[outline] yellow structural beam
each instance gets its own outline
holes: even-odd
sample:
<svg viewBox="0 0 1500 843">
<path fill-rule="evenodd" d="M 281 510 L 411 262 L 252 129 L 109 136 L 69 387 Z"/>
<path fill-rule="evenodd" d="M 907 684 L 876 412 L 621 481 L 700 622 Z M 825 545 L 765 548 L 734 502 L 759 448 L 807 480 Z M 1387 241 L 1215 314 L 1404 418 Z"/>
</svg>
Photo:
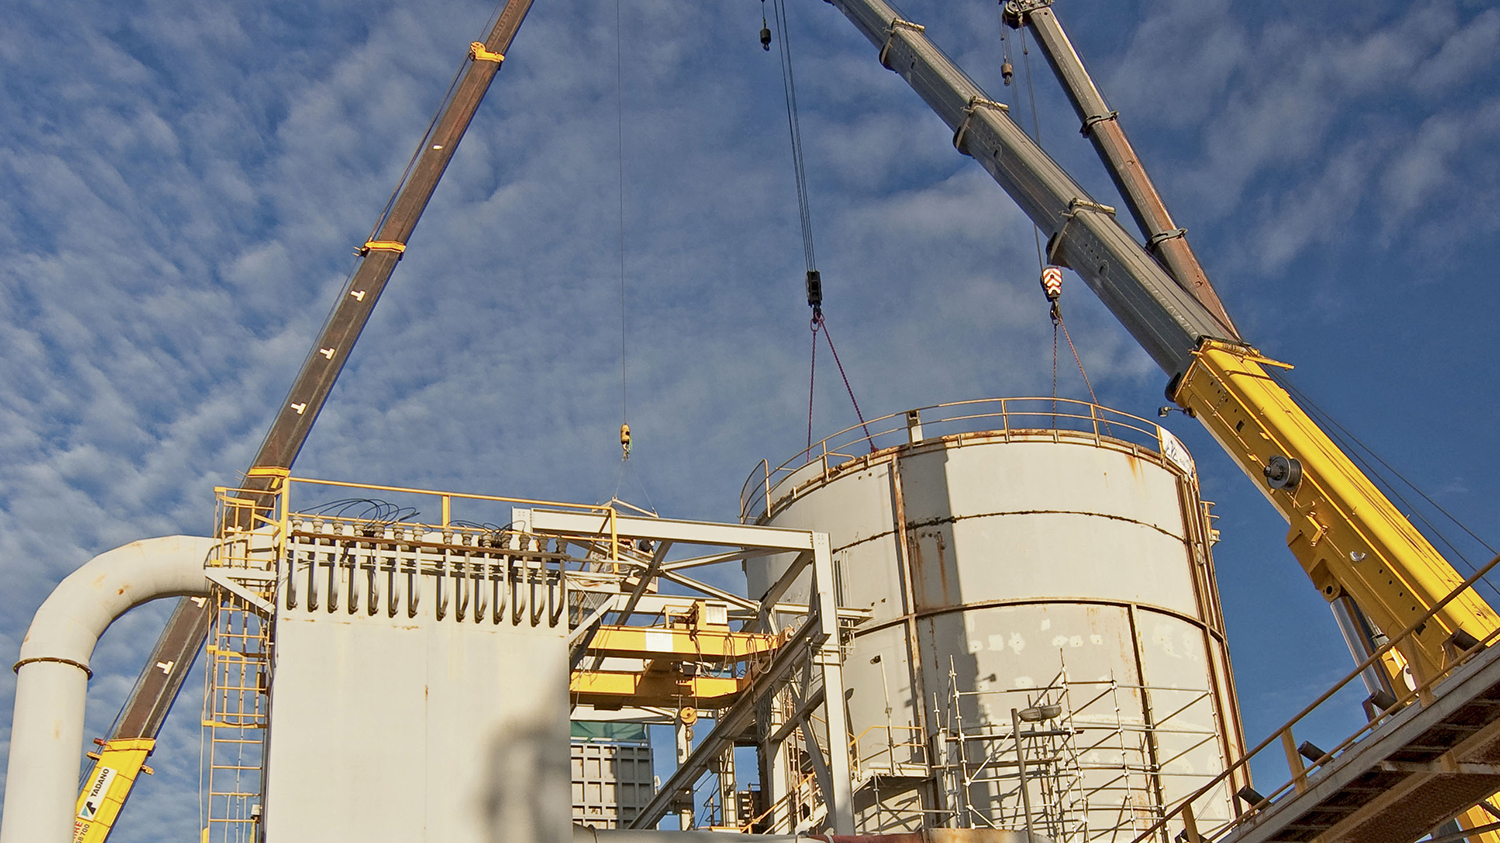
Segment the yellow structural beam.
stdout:
<svg viewBox="0 0 1500 843">
<path fill-rule="evenodd" d="M 77 802 L 75 824 L 74 843 L 102 843 L 107 837 L 137 777 L 143 772 L 151 771 L 144 763 L 154 748 L 154 739 L 138 738 L 113 740 L 103 743 L 99 754 L 89 753 L 97 760 L 87 779 Z"/>
<path fill-rule="evenodd" d="M 1287 367 L 1242 346 L 1208 340 L 1197 352 L 1172 398 L 1203 423 L 1289 521 L 1288 546 L 1320 592 L 1330 601 L 1346 592 L 1381 630 L 1392 635 L 1405 629 L 1454 590 L 1464 579 L 1268 374 L 1264 366 Z M 1480 640 L 1497 626 L 1496 612 L 1471 590 L 1453 600 L 1424 625 L 1411 644 L 1398 649 L 1417 675 L 1431 677 L 1444 664 L 1443 644 L 1460 629 Z"/>
<path fill-rule="evenodd" d="M 678 628 L 615 626 L 601 626 L 589 645 L 589 652 L 609 657 L 648 659 L 665 659 L 723 664 L 738 662 L 772 652 L 779 644 L 779 638 L 772 634 L 732 632 L 727 629 L 701 626 L 694 628 Z"/>
<path fill-rule="evenodd" d="M 624 706 L 641 706 L 678 707 L 687 704 L 699 708 L 723 708 L 749 685 L 746 679 L 700 675 L 690 677 L 676 672 L 656 671 L 634 672 L 612 671 L 576 671 L 571 676 L 570 693 L 575 702 L 603 708 L 616 708 Z"/>
</svg>

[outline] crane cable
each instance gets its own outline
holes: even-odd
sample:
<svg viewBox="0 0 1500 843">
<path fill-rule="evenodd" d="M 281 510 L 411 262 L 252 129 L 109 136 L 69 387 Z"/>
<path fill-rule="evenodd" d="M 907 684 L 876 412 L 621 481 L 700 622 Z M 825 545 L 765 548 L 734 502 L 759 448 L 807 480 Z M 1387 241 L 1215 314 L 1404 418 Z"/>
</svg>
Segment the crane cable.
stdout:
<svg viewBox="0 0 1500 843">
<path fill-rule="evenodd" d="M 1068 345 L 1093 404 L 1098 405 L 1097 397 L 1063 318 L 1059 303 L 1062 277 L 1061 268 L 1046 263 L 1041 245 L 1039 227 L 1032 225 L 1041 285 L 1050 304 L 1049 313 L 1052 323 L 1052 388 L 1053 410 L 1055 417 L 1058 388 L 1059 328 Z M 1025 28 L 1017 28 L 1020 33 L 1024 72 L 1032 121 L 1031 139 L 1040 147 L 1040 133 L 1038 112 L 1028 44 Z M 1013 68 L 1004 17 L 1004 0 L 1000 4 L 1001 13 L 1000 28 L 1002 47 L 1001 73 L 1005 86 L 1012 87 Z M 1013 101 L 1019 98 L 1019 91 L 1013 87 L 1012 92 Z"/>
<path fill-rule="evenodd" d="M 627 478 L 632 473 L 630 459 L 633 447 L 632 431 L 628 422 L 627 315 L 626 299 L 627 283 L 625 245 L 625 190 L 623 124 L 623 41 L 621 0 L 616 0 L 616 97 L 617 131 L 618 225 L 618 254 L 620 322 L 621 421 L 619 436 L 622 456 L 617 468 L 615 486 L 607 505 L 612 508 L 617 502 L 634 507 L 620 497 L 621 489 L 625 487 Z M 646 501 L 646 509 L 655 515 L 657 511 L 639 472 L 634 475 L 635 484 Z"/>
<path fill-rule="evenodd" d="M 622 450 L 622 466 L 629 459 L 632 448 L 632 435 L 628 420 L 627 344 L 625 238 L 625 195 L 623 149 L 623 85 L 622 62 L 622 23 L 621 0 L 616 0 L 616 89 L 617 125 L 618 201 L 619 206 L 618 225 L 618 252 L 620 292 L 620 328 L 621 412 L 620 443 Z"/>
<path fill-rule="evenodd" d="M 791 49 L 785 5 L 785 0 L 772 0 L 773 15 L 777 25 L 779 54 L 791 147 L 806 268 L 809 273 L 817 272 L 805 167 L 802 146 Z"/>
<path fill-rule="evenodd" d="M 817 269 L 805 165 L 802 146 L 787 14 L 784 0 L 772 0 L 772 16 L 777 25 L 778 47 L 791 148 L 806 272 L 806 288 L 808 305 L 813 310 L 809 325 L 813 336 L 810 364 L 807 440 L 806 458 L 811 457 L 817 340 L 820 331 L 829 346 L 856 414 L 872 452 L 876 450 L 871 434 L 828 330 L 822 308 L 822 287 L 820 274 Z M 760 33 L 761 44 L 768 52 L 770 36 L 764 13 L 766 0 L 762 0 L 763 26 Z"/>
</svg>

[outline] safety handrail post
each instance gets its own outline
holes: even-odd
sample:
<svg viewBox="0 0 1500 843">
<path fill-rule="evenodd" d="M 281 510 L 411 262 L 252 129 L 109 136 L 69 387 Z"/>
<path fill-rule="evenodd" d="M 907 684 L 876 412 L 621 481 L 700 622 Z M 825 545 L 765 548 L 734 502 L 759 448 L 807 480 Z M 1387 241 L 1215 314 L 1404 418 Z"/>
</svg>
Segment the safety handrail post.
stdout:
<svg viewBox="0 0 1500 843">
<path fill-rule="evenodd" d="M 1306 767 L 1297 749 L 1290 724 L 1280 732 L 1281 740 L 1294 786 L 1298 793 L 1308 790 L 1307 774 Z"/>
<path fill-rule="evenodd" d="M 768 459 L 761 460 L 765 475 L 764 491 L 762 501 L 765 507 L 765 513 L 769 514 L 771 488 L 770 480 L 771 474 Z"/>
</svg>

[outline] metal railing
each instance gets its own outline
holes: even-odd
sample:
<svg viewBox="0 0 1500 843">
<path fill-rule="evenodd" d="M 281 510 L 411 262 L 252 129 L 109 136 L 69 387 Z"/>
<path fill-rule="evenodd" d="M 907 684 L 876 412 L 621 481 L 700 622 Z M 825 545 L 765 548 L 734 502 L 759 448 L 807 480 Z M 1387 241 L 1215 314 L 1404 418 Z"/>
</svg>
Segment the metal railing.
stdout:
<svg viewBox="0 0 1500 843">
<path fill-rule="evenodd" d="M 1451 650 L 1448 662 L 1432 676 L 1422 676 L 1413 669 L 1412 686 L 1353 733 L 1314 760 L 1304 760 L 1292 731 L 1371 668 L 1382 669 L 1382 661 L 1413 639 L 1429 620 L 1461 594 L 1474 589 L 1500 561 L 1497 555 L 1398 634 L 1392 636 L 1352 671 L 1209 782 L 1181 800 L 1150 827 L 1136 837 L 1130 843 L 1143 843 L 1152 837 L 1165 842 L 1175 830 L 1194 843 L 1222 839 L 1242 823 L 1255 818 L 1288 794 L 1310 789 L 1318 772 L 1411 705 L 1426 706 L 1437 700 L 1436 686 L 1500 638 L 1500 628 L 1491 631 L 1473 646 L 1463 651 Z M 1274 744 L 1283 751 L 1290 776 L 1285 782 L 1261 796 L 1260 801 L 1236 818 L 1207 828 L 1200 824 L 1194 804 L 1237 776 L 1246 777 L 1251 762 Z M 1174 821 L 1178 824 L 1176 830 L 1169 825 Z"/>
<path fill-rule="evenodd" d="M 1022 397 L 1018 398 L 978 399 L 937 404 L 875 418 L 823 438 L 774 468 L 764 459 L 749 474 L 740 492 L 740 522 L 749 524 L 765 515 L 774 503 L 771 493 L 784 481 L 806 470 L 806 479 L 823 476 L 844 463 L 885 449 L 918 442 L 970 435 L 989 435 L 1009 442 L 1013 439 L 1087 442 L 1099 447 L 1111 447 L 1158 456 L 1171 447 L 1182 448 L 1173 435 L 1151 421 L 1093 403 L 1063 398 Z M 1191 462 L 1181 468 L 1191 473 Z"/>
<path fill-rule="evenodd" d="M 921 727 L 904 725 L 872 725 L 850 740 L 851 758 L 857 779 L 881 775 L 898 776 L 909 770 L 920 770 L 922 775 L 929 775 L 928 747 Z M 878 740 L 866 740 L 877 735 Z"/>
</svg>

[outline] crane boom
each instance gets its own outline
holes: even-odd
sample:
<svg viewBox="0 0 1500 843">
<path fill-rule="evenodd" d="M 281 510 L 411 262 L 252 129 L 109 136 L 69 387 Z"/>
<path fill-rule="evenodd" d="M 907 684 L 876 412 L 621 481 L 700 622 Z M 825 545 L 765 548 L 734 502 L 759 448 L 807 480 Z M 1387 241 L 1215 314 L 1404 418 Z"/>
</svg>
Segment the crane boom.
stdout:
<svg viewBox="0 0 1500 843">
<path fill-rule="evenodd" d="M 1380 629 L 1395 633 L 1436 605 L 1464 580 L 1270 375 L 1266 368 L 1290 368 L 1268 359 L 1240 340 L 1226 316 L 1221 319 L 1184 284 L 1177 283 L 1114 219 L 1113 210 L 1094 201 L 970 79 L 928 40 L 921 25 L 905 20 L 883 0 L 830 0 L 880 51 L 880 63 L 899 74 L 954 131 L 954 145 L 982 165 L 1048 238 L 1048 258 L 1075 270 L 1170 378 L 1169 397 L 1198 418 L 1289 522 L 1288 547 L 1328 601 L 1348 595 Z M 1432 676 L 1443 665 L 1445 644 L 1482 638 L 1499 625 L 1494 610 L 1471 591 L 1450 602 L 1400 649 L 1415 675 Z"/>
<path fill-rule="evenodd" d="M 1004 8 L 1005 22 L 1014 27 L 1026 26 L 1033 34 L 1081 120 L 1081 132 L 1091 140 L 1144 237 L 1148 249 L 1179 284 L 1195 296 L 1238 338 L 1233 323 L 1186 238 L 1186 230 L 1176 225 L 1119 122 L 1117 112 L 1110 109 L 1051 8 L 1053 0 L 1008 0 Z"/>
<path fill-rule="evenodd" d="M 533 0 L 508 0 L 482 42 L 472 42 L 464 69 L 439 117 L 423 138 L 414 163 L 366 243 L 356 251 L 360 257 L 246 473 L 244 485 L 249 491 L 271 491 L 290 469 L 406 247 L 408 241 L 490 85 Z M 97 759 L 80 796 L 75 841 L 101 843 L 106 839 L 206 637 L 216 608 L 210 600 L 186 598 L 179 601 Z M 107 793 L 94 795 L 103 804 L 87 805 L 93 783 L 107 781 Z"/>
<path fill-rule="evenodd" d="M 1159 366 L 1173 375 L 1185 371 L 1201 338 L 1233 339 L 1233 331 L 1173 280 L 1114 218 L 1114 209 L 1096 202 L 1007 116 L 1007 107 L 994 101 L 925 37 L 922 26 L 903 19 L 881 0 L 832 0 L 880 50 L 881 63 L 899 74 L 954 131 L 954 146 L 980 163 L 1049 239 L 1048 258 L 1074 268 Z"/>
</svg>

